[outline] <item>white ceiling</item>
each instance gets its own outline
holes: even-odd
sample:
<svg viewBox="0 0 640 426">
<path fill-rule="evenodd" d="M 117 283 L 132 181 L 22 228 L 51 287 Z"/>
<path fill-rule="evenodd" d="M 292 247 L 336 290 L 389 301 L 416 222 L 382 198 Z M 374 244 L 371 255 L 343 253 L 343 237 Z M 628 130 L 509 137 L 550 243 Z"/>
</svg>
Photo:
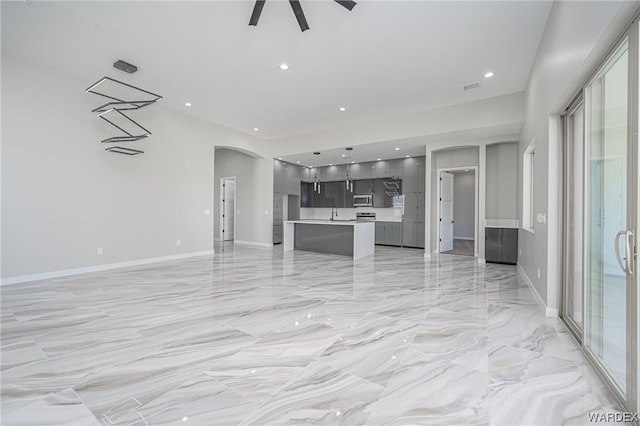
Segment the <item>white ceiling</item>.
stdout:
<svg viewBox="0 0 640 426">
<path fill-rule="evenodd" d="M 163 105 L 266 140 L 300 135 L 523 91 L 551 7 L 548 1 L 383 1 L 361 0 L 351 12 L 332 1 L 300 0 L 311 29 L 302 34 L 287 1 L 267 0 L 257 28 L 248 25 L 254 1 L 171 1 L 113 2 L 2 1 L 2 51 L 81 79 L 84 89 L 105 74 L 164 96 Z M 118 58 L 139 66 L 139 71 L 132 76 L 111 68 Z M 480 82 L 480 89 L 464 92 L 463 85 Z M 496 72 L 492 79 L 482 78 L 486 71 Z M 286 72 L 279 69 L 281 62 L 291 66 Z M 194 104 L 191 108 L 184 107 L 185 101 Z M 340 105 L 348 109 L 338 112 Z"/>
</svg>

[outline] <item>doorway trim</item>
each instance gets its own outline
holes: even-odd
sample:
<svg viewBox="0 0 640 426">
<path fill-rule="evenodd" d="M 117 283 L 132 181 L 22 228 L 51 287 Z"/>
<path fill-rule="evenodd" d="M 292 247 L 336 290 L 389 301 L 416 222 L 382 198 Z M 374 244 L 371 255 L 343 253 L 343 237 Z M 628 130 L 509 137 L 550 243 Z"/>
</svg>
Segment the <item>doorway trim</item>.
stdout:
<svg viewBox="0 0 640 426">
<path fill-rule="evenodd" d="M 219 241 L 224 244 L 224 237 L 223 233 L 224 225 L 224 186 L 224 182 L 228 180 L 233 180 L 235 184 L 237 184 L 236 176 L 229 176 L 225 177 L 220 177 L 219 188 Z M 234 227 L 233 231 L 234 235 L 234 242 L 236 238 L 236 226 L 237 222 L 236 217 L 236 210 L 234 207 Z M 237 186 L 238 185 L 234 185 L 234 189 L 233 193 L 234 197 L 234 204 L 237 203 Z"/>
<path fill-rule="evenodd" d="M 478 253 L 479 243 L 478 245 L 479 215 L 479 191 L 478 172 L 479 167 L 474 165 L 474 166 L 451 167 L 445 168 L 437 168 L 436 195 L 437 204 L 436 211 L 436 215 L 435 219 L 436 223 L 436 232 L 437 238 L 439 241 L 441 228 L 440 223 L 440 202 L 441 190 L 440 179 L 443 172 L 447 172 L 465 170 L 474 171 L 474 188 L 475 186 L 474 195 L 474 257 L 479 259 Z M 438 243 L 437 250 L 437 255 L 440 256 L 440 247 Z"/>
</svg>

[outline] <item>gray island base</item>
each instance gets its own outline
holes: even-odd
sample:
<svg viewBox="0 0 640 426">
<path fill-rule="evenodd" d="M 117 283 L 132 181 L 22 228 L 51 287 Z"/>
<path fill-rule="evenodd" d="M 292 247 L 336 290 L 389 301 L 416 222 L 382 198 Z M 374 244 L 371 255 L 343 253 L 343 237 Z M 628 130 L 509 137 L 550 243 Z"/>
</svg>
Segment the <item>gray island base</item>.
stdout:
<svg viewBox="0 0 640 426">
<path fill-rule="evenodd" d="M 315 220 L 297 220 L 284 222 L 284 251 L 298 250 L 350 256 L 356 259 L 373 254 L 375 249 L 375 222 Z"/>
</svg>

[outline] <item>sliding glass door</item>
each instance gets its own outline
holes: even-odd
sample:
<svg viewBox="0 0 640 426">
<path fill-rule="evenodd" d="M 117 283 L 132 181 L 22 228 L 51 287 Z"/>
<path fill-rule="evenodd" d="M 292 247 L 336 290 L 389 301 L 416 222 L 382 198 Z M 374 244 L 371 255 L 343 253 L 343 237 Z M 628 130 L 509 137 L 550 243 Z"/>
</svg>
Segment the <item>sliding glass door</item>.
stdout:
<svg viewBox="0 0 640 426">
<path fill-rule="evenodd" d="M 637 138 L 638 110 L 637 106 L 638 60 L 637 28 L 634 28 L 616 48 L 584 88 L 583 95 L 572 104 L 564 118 L 565 134 L 565 152 L 564 256 L 563 319 L 582 344 L 588 357 L 592 360 L 619 399 L 631 410 L 637 410 L 637 283 L 636 234 L 638 219 L 638 146 Z"/>
</svg>

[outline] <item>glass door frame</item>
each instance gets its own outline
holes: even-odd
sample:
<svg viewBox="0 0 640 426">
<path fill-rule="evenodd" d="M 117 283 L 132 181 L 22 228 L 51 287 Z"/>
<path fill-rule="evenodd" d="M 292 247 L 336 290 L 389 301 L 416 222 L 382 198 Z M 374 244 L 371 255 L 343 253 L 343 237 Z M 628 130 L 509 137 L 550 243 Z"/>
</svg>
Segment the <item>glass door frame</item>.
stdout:
<svg viewBox="0 0 640 426">
<path fill-rule="evenodd" d="M 639 98 L 640 74 L 640 49 L 638 16 L 636 17 L 630 27 L 607 54 L 570 104 L 563 114 L 563 180 L 562 191 L 563 195 L 562 239 L 563 257 L 561 301 L 561 318 L 569 330 L 575 337 L 584 355 L 595 368 L 595 370 L 611 391 L 622 407 L 632 412 L 639 412 L 640 406 L 638 380 L 640 364 L 638 360 L 638 331 L 640 327 L 640 318 L 638 314 L 640 277 L 638 269 L 638 226 L 640 222 L 640 175 L 637 170 L 640 165 L 640 150 L 638 144 Z M 585 336 L 589 335 L 589 322 L 586 316 L 589 301 L 585 274 L 582 278 L 583 326 L 582 331 L 567 313 L 567 275 L 568 237 L 568 207 L 567 174 L 572 172 L 567 154 L 568 137 L 570 133 L 567 125 L 568 117 L 582 105 L 584 113 L 583 126 L 584 148 L 590 143 L 589 124 L 589 93 L 584 89 L 596 80 L 602 70 L 611 60 L 625 42 L 628 42 L 628 95 L 627 140 L 628 144 L 627 181 L 627 229 L 632 231 L 634 235 L 632 263 L 634 274 L 626 276 L 626 388 L 622 393 L 597 357 L 585 343 Z M 587 231 L 586 208 L 588 200 L 587 185 L 586 149 L 583 153 L 582 198 L 582 232 L 585 237 Z M 583 271 L 587 264 L 587 249 L 583 238 L 582 253 Z"/>
</svg>

